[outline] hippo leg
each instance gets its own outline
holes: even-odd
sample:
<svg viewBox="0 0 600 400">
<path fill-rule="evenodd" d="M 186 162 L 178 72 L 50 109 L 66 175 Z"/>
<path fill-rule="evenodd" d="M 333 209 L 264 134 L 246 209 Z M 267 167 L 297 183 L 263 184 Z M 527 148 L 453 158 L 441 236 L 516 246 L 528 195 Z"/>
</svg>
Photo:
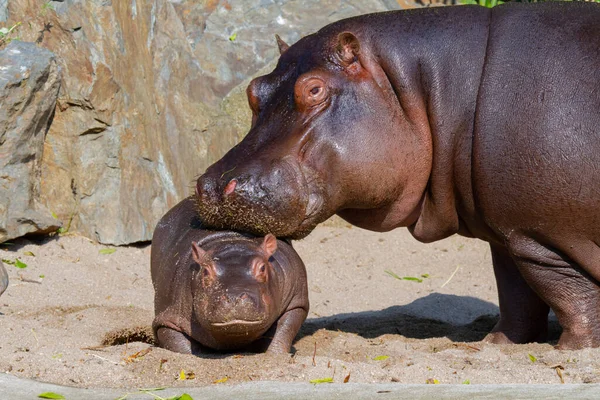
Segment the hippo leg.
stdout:
<svg viewBox="0 0 600 400">
<path fill-rule="evenodd" d="M 268 353 L 277 354 L 284 354 L 290 352 L 292 343 L 307 315 L 307 310 L 300 308 L 297 308 L 287 311 L 279 318 L 274 336 L 267 350 Z"/>
<path fill-rule="evenodd" d="M 484 340 L 490 342 L 498 344 L 504 344 L 534 342 L 542 342 L 546 340 L 548 325 L 548 317 L 549 307 L 533 290 L 525 280 L 519 271 L 516 263 L 504 247 L 491 244 L 491 251 L 499 298 L 500 319 L 492 331 Z"/>
<path fill-rule="evenodd" d="M 529 238 L 525 238 L 515 245 L 511 245 L 510 250 L 517 263 L 519 270 L 524 278 L 535 291 L 554 311 L 563 330 L 557 346 L 561 349 L 574 349 L 600 346 L 600 288 L 597 281 L 591 276 L 573 260 L 561 253 L 558 246 L 541 244 Z M 575 248 L 578 246 L 568 245 L 565 248 Z"/>
<path fill-rule="evenodd" d="M 159 345 L 164 348 L 171 351 L 186 354 L 193 354 L 192 342 L 188 336 L 183 333 L 167 327 L 162 327 L 157 330 L 156 335 Z"/>
</svg>

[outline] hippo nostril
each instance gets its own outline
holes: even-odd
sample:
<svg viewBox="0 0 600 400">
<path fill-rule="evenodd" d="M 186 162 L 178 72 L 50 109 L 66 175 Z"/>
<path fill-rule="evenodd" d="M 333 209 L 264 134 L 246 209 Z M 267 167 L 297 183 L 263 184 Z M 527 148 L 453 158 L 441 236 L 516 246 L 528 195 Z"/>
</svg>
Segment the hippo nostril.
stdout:
<svg viewBox="0 0 600 400">
<path fill-rule="evenodd" d="M 223 193 L 225 196 L 229 195 L 234 192 L 237 184 L 237 180 L 233 179 L 225 186 Z"/>
</svg>

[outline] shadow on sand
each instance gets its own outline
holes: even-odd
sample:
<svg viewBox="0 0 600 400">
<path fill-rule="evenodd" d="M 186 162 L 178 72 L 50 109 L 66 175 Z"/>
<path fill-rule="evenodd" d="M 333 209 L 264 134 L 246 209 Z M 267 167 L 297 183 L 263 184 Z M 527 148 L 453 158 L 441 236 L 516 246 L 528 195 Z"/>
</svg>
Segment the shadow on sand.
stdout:
<svg viewBox="0 0 600 400">
<path fill-rule="evenodd" d="M 373 311 L 339 314 L 327 317 L 309 319 L 305 322 L 298 335 L 296 340 L 312 335 L 317 331 L 323 329 L 356 334 L 367 339 L 371 339 L 387 334 L 401 335 L 408 338 L 421 339 L 444 337 L 456 342 L 467 342 L 480 341 L 491 331 L 498 319 L 499 311 L 497 305 L 472 297 L 432 293 L 409 304 L 401 306 L 394 306 L 378 311 Z M 556 319 L 552 314 L 549 325 L 549 342 L 558 340 L 561 329 Z"/>
</svg>

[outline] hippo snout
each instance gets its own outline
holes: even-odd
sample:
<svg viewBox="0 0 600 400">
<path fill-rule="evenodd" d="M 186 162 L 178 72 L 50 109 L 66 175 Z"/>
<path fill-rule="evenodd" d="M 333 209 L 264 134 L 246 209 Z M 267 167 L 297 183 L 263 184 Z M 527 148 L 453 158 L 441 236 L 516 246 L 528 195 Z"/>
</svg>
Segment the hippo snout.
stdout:
<svg viewBox="0 0 600 400">
<path fill-rule="evenodd" d="M 227 228 L 259 235 L 270 233 L 285 237 L 288 232 L 294 232 L 305 218 L 308 199 L 304 178 L 297 165 L 293 165 L 289 160 L 263 161 L 257 160 L 244 168 L 216 164 L 211 167 L 197 181 L 196 192 L 198 211 L 199 215 L 207 227 L 220 229 Z"/>
</svg>

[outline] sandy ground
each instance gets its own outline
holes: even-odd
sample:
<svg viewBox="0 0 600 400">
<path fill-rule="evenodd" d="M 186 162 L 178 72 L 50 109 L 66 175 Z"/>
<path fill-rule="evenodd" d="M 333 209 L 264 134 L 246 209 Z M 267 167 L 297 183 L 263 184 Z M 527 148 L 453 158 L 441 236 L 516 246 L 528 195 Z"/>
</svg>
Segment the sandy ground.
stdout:
<svg viewBox="0 0 600 400">
<path fill-rule="evenodd" d="M 153 346 L 149 327 L 153 316 L 153 291 L 149 270 L 150 246 L 116 248 L 113 254 L 103 254 L 104 247 L 79 236 L 67 236 L 41 241 L 21 240 L 0 247 L 0 258 L 25 262 L 28 266 L 22 270 L 7 264 L 11 284 L 0 300 L 0 371 L 27 378 L 72 386 L 129 388 L 171 386 L 194 386 L 264 380 L 307 382 L 314 379 L 333 378 L 333 382 L 377 382 L 462 384 L 509 383 L 576 383 L 600 382 L 600 350 L 558 351 L 553 348 L 559 333 L 557 322 L 551 322 L 552 340 L 551 344 L 493 345 L 479 342 L 496 322 L 498 312 L 496 291 L 489 252 L 485 243 L 458 237 L 427 245 L 416 242 L 404 228 L 383 235 L 354 228 L 319 227 L 306 239 L 295 244 L 308 269 L 311 311 L 295 343 L 293 356 L 271 356 L 247 353 L 211 354 L 201 357 L 177 354 Z M 396 279 L 385 271 L 404 277 L 420 277 L 422 282 Z M 187 379 L 179 380 L 182 370 Z"/>
</svg>

